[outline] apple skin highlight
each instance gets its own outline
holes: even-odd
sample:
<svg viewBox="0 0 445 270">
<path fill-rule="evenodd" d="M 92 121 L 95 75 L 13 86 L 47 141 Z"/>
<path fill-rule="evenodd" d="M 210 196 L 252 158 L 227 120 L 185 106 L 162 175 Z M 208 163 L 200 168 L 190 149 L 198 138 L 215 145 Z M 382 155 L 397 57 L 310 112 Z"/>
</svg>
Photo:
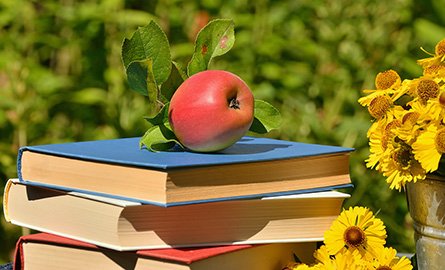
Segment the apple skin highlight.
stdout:
<svg viewBox="0 0 445 270">
<path fill-rule="evenodd" d="M 173 131 L 178 139 L 184 146 L 190 150 L 198 152 L 214 152 L 227 148 L 239 140 L 249 130 L 254 118 L 254 97 L 252 92 L 244 81 L 235 74 L 221 70 L 207 70 L 193 75 L 182 83 L 173 96 L 170 102 L 169 111 L 169 121 Z"/>
</svg>

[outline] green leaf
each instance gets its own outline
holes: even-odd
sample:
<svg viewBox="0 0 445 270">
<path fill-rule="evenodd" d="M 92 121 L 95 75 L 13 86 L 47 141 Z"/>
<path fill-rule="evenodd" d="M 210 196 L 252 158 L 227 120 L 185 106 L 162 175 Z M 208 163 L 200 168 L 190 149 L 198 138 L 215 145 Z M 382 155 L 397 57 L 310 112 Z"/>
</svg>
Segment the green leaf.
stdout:
<svg viewBox="0 0 445 270">
<path fill-rule="evenodd" d="M 172 69 L 169 77 L 166 82 L 162 84 L 161 89 L 161 93 L 164 98 L 168 101 L 170 101 L 172 96 L 178 87 L 187 79 L 187 75 L 186 74 L 178 63 L 173 61 L 172 64 Z"/>
<path fill-rule="evenodd" d="M 127 69 L 127 76 L 128 82 L 131 88 L 135 91 L 148 97 L 148 107 L 147 111 L 150 116 L 157 113 L 159 109 L 158 96 L 159 91 L 155 81 L 153 72 L 152 67 L 152 61 L 148 59 L 147 60 L 135 61 L 130 64 Z"/>
<path fill-rule="evenodd" d="M 270 104 L 265 101 L 256 99 L 255 101 L 254 116 L 254 120 L 249 130 L 253 132 L 263 134 L 275 129 L 279 128 L 281 124 L 281 115 L 279 111 L 274 107 Z"/>
<path fill-rule="evenodd" d="M 159 26 L 159 25 L 152 21 L 146 27 L 140 27 L 135 31 L 130 39 L 125 38 L 122 47 L 122 58 L 125 69 L 128 69 L 133 62 L 146 62 L 151 61 L 152 72 L 156 86 L 160 85 L 166 81 L 169 76 L 171 68 L 171 57 L 169 43 L 165 34 Z M 135 72 L 132 76 L 147 76 L 138 68 L 133 67 Z M 142 81 L 142 78 L 134 80 L 137 81 Z M 138 88 L 137 92 L 141 93 L 140 88 Z"/>
<path fill-rule="evenodd" d="M 144 60 L 136 61 L 131 62 L 127 68 L 126 72 L 127 74 L 127 79 L 130 86 L 133 90 L 143 95 L 148 96 L 150 100 L 156 100 L 157 98 L 158 89 L 154 78 L 152 61 L 149 58 Z"/>
<path fill-rule="evenodd" d="M 194 52 L 187 68 L 188 74 L 190 76 L 201 71 L 207 70 L 211 61 L 214 57 L 222 55 L 228 52 L 232 48 L 235 41 L 234 30 L 234 22 L 229 19 L 217 19 L 208 23 L 198 34 L 196 39 Z"/>
<path fill-rule="evenodd" d="M 157 114 L 153 117 L 145 117 L 143 118 L 153 126 L 160 125 L 166 125 L 166 127 L 169 123 L 168 117 L 168 113 L 169 103 L 166 103 Z"/>
<path fill-rule="evenodd" d="M 140 145 L 141 149 L 144 145 L 149 151 L 166 151 L 172 149 L 176 145 L 183 146 L 179 142 L 174 134 L 167 126 L 163 125 L 157 125 L 149 128 L 140 140 Z"/>
</svg>

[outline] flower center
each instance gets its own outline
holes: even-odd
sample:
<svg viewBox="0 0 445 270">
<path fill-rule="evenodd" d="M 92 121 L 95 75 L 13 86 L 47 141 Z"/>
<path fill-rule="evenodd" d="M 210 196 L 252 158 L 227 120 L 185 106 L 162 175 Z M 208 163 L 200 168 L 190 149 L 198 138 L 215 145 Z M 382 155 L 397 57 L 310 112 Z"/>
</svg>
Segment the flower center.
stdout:
<svg viewBox="0 0 445 270">
<path fill-rule="evenodd" d="M 425 75 L 435 75 L 442 71 L 443 70 L 445 70 L 445 66 L 441 65 L 433 65 L 426 67 L 424 70 Z"/>
<path fill-rule="evenodd" d="M 387 96 L 376 96 L 370 103 L 368 110 L 371 116 L 372 116 L 377 119 L 383 117 L 391 106 L 392 104 L 392 100 Z"/>
<path fill-rule="evenodd" d="M 343 236 L 344 240 L 345 243 L 350 247 L 357 247 L 361 245 L 365 242 L 366 238 L 364 231 L 360 228 L 356 226 L 351 226 L 346 229 Z"/>
<path fill-rule="evenodd" d="M 375 270 L 392 270 L 392 268 L 388 266 L 380 266 Z"/>
<path fill-rule="evenodd" d="M 439 85 L 435 82 L 433 80 L 425 79 L 426 80 L 421 80 L 417 86 L 417 93 L 420 99 L 424 102 L 428 101 L 430 98 L 434 98 L 438 96 L 439 92 Z"/>
<path fill-rule="evenodd" d="M 417 121 L 420 116 L 420 113 L 418 112 L 409 112 L 402 116 L 402 122 L 403 124 L 408 123 L 411 125 L 414 125 Z"/>
<path fill-rule="evenodd" d="M 442 40 L 436 44 L 435 50 L 435 54 L 438 56 L 440 56 L 445 55 L 445 39 Z"/>
<path fill-rule="evenodd" d="M 442 129 L 439 129 L 436 135 L 435 140 L 435 145 L 438 152 L 442 154 L 445 153 L 445 128 L 440 128 Z"/>
<path fill-rule="evenodd" d="M 400 77 L 396 71 L 392 70 L 388 70 L 383 72 L 378 73 L 375 79 L 375 83 L 376 87 L 378 90 L 389 89 L 389 88 L 397 86 L 397 84 L 401 81 Z"/>
<path fill-rule="evenodd" d="M 410 146 L 403 142 L 401 142 L 400 148 L 396 150 L 393 154 L 393 157 L 394 161 L 395 161 L 403 167 L 401 168 L 407 168 L 410 166 L 411 162 L 414 158 L 414 156 L 411 150 Z"/>
</svg>

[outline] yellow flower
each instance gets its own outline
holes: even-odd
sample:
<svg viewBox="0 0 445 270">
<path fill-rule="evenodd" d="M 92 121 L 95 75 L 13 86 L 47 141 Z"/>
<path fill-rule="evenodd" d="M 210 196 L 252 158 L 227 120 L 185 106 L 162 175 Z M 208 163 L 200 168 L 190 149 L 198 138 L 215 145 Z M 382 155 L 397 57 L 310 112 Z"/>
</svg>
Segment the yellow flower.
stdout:
<svg viewBox="0 0 445 270">
<path fill-rule="evenodd" d="M 427 58 L 418 60 L 418 64 L 422 66 L 424 69 L 428 69 L 428 68 L 433 66 L 440 65 L 445 62 L 445 39 L 443 39 L 436 44 L 435 49 L 435 54 L 433 54 L 429 53 L 424 50 L 424 51 L 432 56 L 432 57 Z"/>
<path fill-rule="evenodd" d="M 376 76 L 375 81 L 375 85 L 378 90 L 393 89 L 395 89 L 399 87 L 401 83 L 401 79 L 399 75 L 396 71 L 390 69 L 383 72 L 378 73 Z"/>
<path fill-rule="evenodd" d="M 440 77 L 429 75 L 425 75 L 411 81 L 407 87 L 410 89 L 405 92 L 408 94 L 412 101 L 407 102 L 406 107 L 414 109 L 413 105 L 414 106 L 419 109 L 426 106 L 428 101 L 437 99 L 441 92 L 445 90 L 443 86 L 445 82 L 445 77 Z M 396 103 L 396 99 L 401 96 L 393 97 L 393 99 Z M 444 67 L 444 76 L 445 74 L 445 65 Z M 402 84 L 405 84 L 406 79 Z"/>
<path fill-rule="evenodd" d="M 391 189 L 397 189 L 400 191 L 403 186 L 408 182 L 415 182 L 419 180 L 423 180 L 425 178 L 426 174 L 425 170 L 423 169 L 421 165 L 414 157 L 411 146 L 401 140 L 399 140 L 393 150 L 391 151 L 392 153 L 388 159 L 382 164 L 382 171 L 384 176 L 388 178 L 386 180 L 389 185 Z"/>
<path fill-rule="evenodd" d="M 366 166 L 369 168 L 374 168 L 381 171 L 381 164 L 386 161 L 392 150 L 392 143 L 395 138 L 396 134 L 396 129 L 401 126 L 401 121 L 397 119 L 386 124 L 385 121 L 377 121 L 375 129 L 369 129 L 373 131 L 369 135 L 369 140 L 370 152 L 369 157 L 366 161 Z"/>
<path fill-rule="evenodd" d="M 385 247 L 383 251 L 377 256 L 375 258 L 372 262 L 370 262 L 368 266 L 368 270 L 412 270 L 413 266 L 411 264 L 410 260 L 405 257 L 400 258 L 396 257 L 397 252 L 395 249 L 391 248 L 387 248 Z"/>
<path fill-rule="evenodd" d="M 442 57 L 441 62 L 445 61 L 445 39 L 443 39 L 437 43 L 435 47 L 435 55 L 441 57 Z"/>
<path fill-rule="evenodd" d="M 438 77 L 441 78 L 445 77 L 445 63 L 443 64 L 434 64 L 425 68 L 423 72 L 423 75 L 428 76 Z"/>
<path fill-rule="evenodd" d="M 294 266 L 293 270 L 365 270 L 367 265 L 365 261 L 361 257 L 360 253 L 356 250 L 353 251 L 347 250 L 334 256 L 329 255 L 325 245 L 324 245 L 314 252 L 314 258 L 316 259 L 317 263 L 311 266 L 304 264 L 299 264 Z"/>
<path fill-rule="evenodd" d="M 364 93 L 369 94 L 361 98 L 357 101 L 363 106 L 369 106 L 370 102 L 374 99 L 379 96 L 385 95 L 387 96 L 395 93 L 401 84 L 401 79 L 399 75 L 396 71 L 392 70 L 386 70 L 386 71 L 378 73 L 375 79 L 375 83 L 376 89 L 363 90 Z"/>
<path fill-rule="evenodd" d="M 444 91 L 441 91 L 436 98 L 429 100 L 424 110 L 425 112 L 423 115 L 425 120 L 428 121 L 442 121 L 445 117 L 445 88 Z"/>
<path fill-rule="evenodd" d="M 372 255 L 378 254 L 385 244 L 386 234 L 385 226 L 381 220 L 374 217 L 373 213 L 368 208 L 360 207 L 351 207 L 347 210 L 344 210 L 333 223 L 328 231 L 326 231 L 324 235 L 325 239 L 324 241 L 328 254 L 333 255 L 337 255 L 347 250 L 358 250 L 363 257 L 367 255 L 368 251 Z"/>
<path fill-rule="evenodd" d="M 402 81 L 401 85 L 397 90 L 392 97 L 392 99 L 394 102 L 400 98 L 405 95 L 407 95 L 411 97 L 415 97 L 417 96 L 416 89 L 419 79 L 409 80 L 406 79 Z"/>
<path fill-rule="evenodd" d="M 416 141 L 412 144 L 414 156 L 420 163 L 426 172 L 432 172 L 437 170 L 439 166 L 439 162 L 443 153 L 445 153 L 445 127 L 432 123 L 427 128 L 423 133 L 419 135 Z"/>
<path fill-rule="evenodd" d="M 326 269 L 325 265 L 319 263 L 311 266 L 307 265 L 303 263 L 304 264 L 299 264 L 293 267 L 292 270 L 326 270 L 327 268 Z M 283 269 L 284 270 L 287 268 Z"/>
<path fill-rule="evenodd" d="M 322 245 L 321 247 L 314 252 L 314 257 L 318 263 L 326 264 L 330 262 L 331 260 L 331 256 L 328 251 L 326 247 L 326 245 Z"/>
<path fill-rule="evenodd" d="M 368 107 L 368 111 L 372 117 L 373 116 L 375 119 L 379 119 L 383 117 L 389 112 L 391 107 L 392 107 L 393 103 L 391 99 L 388 95 L 379 95 L 372 99 L 369 103 Z"/>
<path fill-rule="evenodd" d="M 419 112 L 420 111 L 416 109 L 412 109 L 410 110 L 405 112 L 401 118 L 401 126 L 397 129 L 396 134 L 397 132 L 397 137 L 409 145 L 411 145 L 416 139 L 421 129 L 421 123 L 423 120 L 423 114 Z M 425 111 L 423 108 L 421 111 Z"/>
<path fill-rule="evenodd" d="M 439 161 L 445 152 L 445 38 L 436 44 L 434 54 L 429 53 L 432 57 L 417 61 L 423 68 L 423 75 L 411 80 L 401 80 L 396 71 L 389 70 L 377 74 L 375 80 L 376 90 L 364 90 L 365 96 L 358 99 L 359 103 L 367 108 L 369 113 L 374 119 L 367 133 L 369 144 L 370 153 L 365 166 L 376 170 L 383 174 L 391 189 L 401 190 L 409 182 L 416 182 L 425 178 L 427 174 L 439 169 Z"/>
<path fill-rule="evenodd" d="M 331 263 L 325 265 L 327 270 L 361 270 L 365 268 L 361 265 L 357 265 L 353 259 L 353 258 L 343 254 L 339 254 L 335 256 L 335 257 L 331 262 Z"/>
<path fill-rule="evenodd" d="M 427 78 L 420 80 L 417 85 L 416 90 L 417 95 L 421 102 L 425 104 L 428 100 L 436 98 L 438 96 L 440 88 L 439 84 L 434 81 L 434 80 Z"/>
<path fill-rule="evenodd" d="M 371 126 L 369 129 L 367 134 L 368 138 L 370 137 L 372 133 L 376 131 L 379 128 L 391 122 L 396 119 L 400 119 L 403 114 L 406 111 L 400 106 L 394 106 L 391 100 L 391 105 L 387 108 L 383 107 L 384 105 L 385 104 L 381 104 L 378 106 L 373 107 L 374 101 L 373 99 L 373 101 L 368 108 L 368 110 L 371 115 L 376 118 L 376 120 Z M 380 103 L 381 100 L 376 99 L 376 104 Z M 382 97 L 384 96 L 380 96 L 380 98 Z"/>
<path fill-rule="evenodd" d="M 314 268 L 305 264 L 300 264 L 296 265 L 293 269 L 294 270 L 313 270 Z"/>
</svg>

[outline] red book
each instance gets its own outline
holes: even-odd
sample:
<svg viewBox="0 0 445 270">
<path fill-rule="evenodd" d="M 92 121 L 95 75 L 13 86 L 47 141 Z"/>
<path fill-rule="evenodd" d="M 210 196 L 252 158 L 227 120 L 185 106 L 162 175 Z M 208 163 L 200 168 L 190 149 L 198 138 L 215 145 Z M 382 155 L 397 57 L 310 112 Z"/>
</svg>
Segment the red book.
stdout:
<svg viewBox="0 0 445 270">
<path fill-rule="evenodd" d="M 311 242 L 305 243 L 282 243 L 258 245 L 235 245 L 195 248 L 160 249 L 142 250 L 131 252 L 127 251 L 121 252 L 103 248 L 83 242 L 46 233 L 39 233 L 21 237 L 17 242 L 14 265 L 14 270 L 35 269 L 143 269 L 191 269 L 195 270 L 216 269 L 249 269 L 262 270 L 281 269 L 294 259 L 294 255 L 304 261 L 311 260 L 312 254 L 316 247 L 316 243 Z"/>
</svg>

